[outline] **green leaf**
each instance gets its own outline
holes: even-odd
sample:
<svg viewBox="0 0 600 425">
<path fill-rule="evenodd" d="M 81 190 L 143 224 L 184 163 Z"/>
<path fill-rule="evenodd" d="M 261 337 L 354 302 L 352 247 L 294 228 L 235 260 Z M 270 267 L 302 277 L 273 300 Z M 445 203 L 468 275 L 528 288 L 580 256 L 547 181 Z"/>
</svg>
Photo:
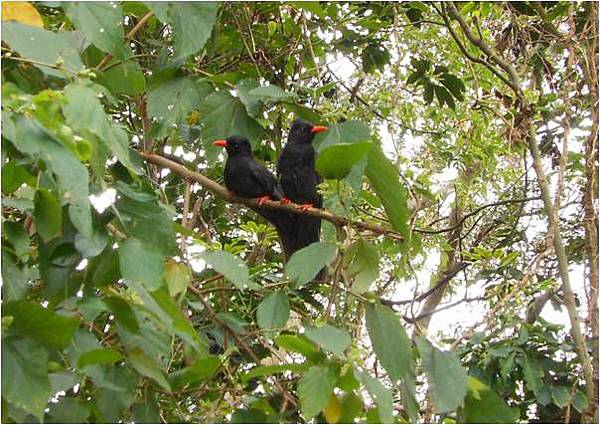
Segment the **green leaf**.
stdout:
<svg viewBox="0 0 600 425">
<path fill-rule="evenodd" d="M 362 64 L 363 70 L 367 73 L 371 73 L 376 70 L 383 70 L 385 65 L 390 63 L 390 55 L 388 51 L 380 46 L 376 45 L 371 45 L 362 50 L 361 55 Z"/>
<path fill-rule="evenodd" d="M 391 390 L 385 387 L 379 380 L 364 372 L 359 371 L 355 371 L 356 377 L 369 393 L 373 399 L 377 407 L 379 418 L 382 423 L 394 423 L 393 410 L 393 396 Z"/>
<path fill-rule="evenodd" d="M 12 160 L 1 167 L 1 189 L 3 194 L 7 195 L 12 193 L 24 184 L 34 187 L 36 184 L 36 179 L 25 167 L 18 165 L 15 160 Z"/>
<path fill-rule="evenodd" d="M 3 304 L 2 308 L 2 316 L 13 316 L 13 321 L 9 329 L 12 332 L 34 338 L 46 345 L 52 348 L 64 348 L 71 342 L 74 333 L 80 323 L 78 319 L 71 317 L 67 317 L 61 316 L 36 303 L 23 301 L 14 301 Z"/>
<path fill-rule="evenodd" d="M 161 253 L 133 238 L 129 238 L 121 244 L 119 248 L 119 261 L 121 274 L 127 283 L 135 283 L 140 284 L 150 291 L 153 291 L 161 287 L 165 273 L 164 266 L 163 257 Z"/>
<path fill-rule="evenodd" d="M 588 401 L 586 395 L 581 391 L 577 390 L 573 398 L 572 402 L 573 406 L 579 413 L 583 413 L 587 407 L 588 405 Z"/>
<path fill-rule="evenodd" d="M 306 336 L 302 335 L 296 335 L 284 334 L 278 336 L 275 340 L 278 346 L 287 350 L 301 354 L 310 359 L 317 359 L 323 356 L 318 349 Z"/>
<path fill-rule="evenodd" d="M 287 371 L 298 372 L 305 372 L 310 368 L 310 364 L 306 363 L 291 363 L 287 364 L 283 364 L 263 366 L 258 366 L 253 368 L 247 373 L 241 377 L 241 382 L 246 383 L 252 379 L 257 377 L 268 376 L 280 373 Z"/>
<path fill-rule="evenodd" d="M 555 404 L 561 408 L 567 407 L 571 402 L 571 392 L 569 388 L 564 386 L 552 386 L 551 389 L 552 400 L 553 400 Z"/>
<path fill-rule="evenodd" d="M 91 406 L 90 402 L 77 399 L 73 397 L 64 397 L 57 403 L 50 403 L 50 409 L 47 415 L 46 423 L 55 423 L 59 424 L 72 423 L 87 423 L 87 419 L 91 412 Z"/>
<path fill-rule="evenodd" d="M 29 255 L 31 249 L 29 236 L 24 227 L 23 224 L 9 221 L 4 221 L 2 224 L 2 234 L 12 246 L 17 257 L 22 260 L 26 260 Z"/>
<path fill-rule="evenodd" d="M 55 64 L 61 62 L 65 69 L 75 72 L 83 71 L 85 67 L 79 56 L 88 45 L 81 31 L 54 32 L 16 22 L 2 22 L 2 40 L 23 57 L 40 63 Z M 45 74 L 60 78 L 72 77 L 72 74 L 46 66 L 33 64 Z"/>
<path fill-rule="evenodd" d="M 176 371 L 172 373 L 167 377 L 172 389 L 177 390 L 183 388 L 188 385 L 193 385 L 198 383 L 213 375 L 217 371 L 221 364 L 221 362 L 218 357 L 212 356 L 204 358 L 198 360 L 192 365 Z"/>
<path fill-rule="evenodd" d="M 134 186 L 127 185 L 122 182 L 117 182 L 119 196 L 115 205 L 127 234 L 139 240 L 143 244 L 156 250 L 166 255 L 173 255 L 176 251 L 176 236 L 173 218 L 174 213 L 170 208 L 158 201 L 155 193 L 141 190 Z"/>
<path fill-rule="evenodd" d="M 145 77 L 140 66 L 137 62 L 130 60 L 118 64 L 109 68 L 105 71 L 99 74 L 97 78 L 97 82 L 109 89 L 112 94 L 125 94 L 131 96 L 140 95 L 145 91 L 146 85 Z"/>
<path fill-rule="evenodd" d="M 275 85 L 270 85 L 268 86 L 263 86 L 255 88 L 249 91 L 248 94 L 255 97 L 261 101 L 265 103 L 276 103 L 283 100 L 289 100 L 294 98 L 296 94 L 289 92 L 285 91 L 281 88 Z"/>
<path fill-rule="evenodd" d="M 100 349 L 97 349 L 86 352 L 78 357 L 78 367 L 83 368 L 86 366 L 94 364 L 113 364 L 121 360 L 122 358 L 121 354 L 117 351 L 111 348 L 104 348 Z"/>
<path fill-rule="evenodd" d="M 523 374 L 528 388 L 533 391 L 538 391 L 543 385 L 542 379 L 544 375 L 544 372 L 539 362 L 528 354 L 524 356 L 523 370 Z"/>
<path fill-rule="evenodd" d="M 285 293 L 281 292 L 273 292 L 264 298 L 258 306 L 256 315 L 257 317 L 257 323 L 262 331 L 271 330 L 284 328 L 289 317 L 290 311 L 290 305 L 289 300 Z"/>
<path fill-rule="evenodd" d="M 455 354 L 450 352 L 443 352 L 432 346 L 428 340 L 420 336 L 416 341 L 427 377 L 429 385 L 429 392 L 437 413 L 445 413 L 453 411 L 461 405 L 467 393 L 467 375 Z"/>
<path fill-rule="evenodd" d="M 6 248 L 2 248 L 1 266 L 2 280 L 2 297 L 4 302 L 23 299 L 26 295 L 30 287 L 27 274 L 26 269 L 22 269 L 16 264 L 16 260 L 14 256 L 7 252 Z M 5 205 L 4 202 L 1 204 Z"/>
<path fill-rule="evenodd" d="M 40 188 L 36 192 L 34 200 L 35 209 L 34 214 L 37 231 L 44 241 L 47 242 L 61 234 L 62 228 L 62 208 L 59 202 L 50 191 L 44 188 Z"/>
<path fill-rule="evenodd" d="M 97 288 L 101 288 L 109 284 L 117 281 L 120 277 L 120 271 L 118 254 L 118 250 L 109 248 L 99 255 L 89 260 L 89 264 L 85 271 L 85 279 Z"/>
<path fill-rule="evenodd" d="M 460 100 L 464 99 L 463 93 L 466 89 L 461 79 L 452 74 L 448 73 L 444 73 L 441 78 L 440 81 L 456 99 Z"/>
<path fill-rule="evenodd" d="M 147 97 L 147 108 L 149 116 L 156 119 L 159 122 L 163 122 L 165 126 L 169 127 L 183 122 L 189 113 L 203 104 L 203 100 L 211 93 L 212 89 L 208 83 L 202 81 L 198 82 L 189 77 L 170 78 L 158 85 L 153 86 L 149 89 Z"/>
<path fill-rule="evenodd" d="M 326 324 L 320 327 L 311 327 L 306 329 L 305 332 L 306 337 L 330 351 L 339 357 L 343 357 L 344 352 L 351 342 L 351 336 L 345 329 L 341 329 L 328 324 Z"/>
<path fill-rule="evenodd" d="M 138 165 L 134 163 L 129 148 L 129 143 L 128 136 L 125 130 L 117 124 L 112 121 L 105 112 L 101 103 L 98 97 L 98 93 L 89 87 L 79 83 L 71 83 L 65 89 L 65 97 L 67 102 L 62 109 L 67 122 L 74 130 L 83 132 L 90 131 L 100 138 L 111 152 L 115 155 L 122 164 L 137 174 L 141 174 L 142 170 Z"/>
<path fill-rule="evenodd" d="M 253 79 L 245 79 L 237 82 L 236 89 L 237 93 L 240 100 L 244 105 L 249 116 L 253 117 L 257 117 L 260 111 L 262 103 L 259 98 L 254 95 L 250 94 L 250 91 L 258 87 L 259 87 L 259 83 Z"/>
<path fill-rule="evenodd" d="M 117 322 L 119 324 L 129 331 L 136 334 L 139 330 L 139 325 L 135 315 L 130 305 L 123 299 L 119 297 L 115 296 L 112 296 L 104 298 L 105 305 L 106 304 L 114 314 Z"/>
<path fill-rule="evenodd" d="M 394 230 L 399 231 L 406 240 L 410 237 L 408 226 L 409 211 L 407 205 L 407 191 L 404 185 L 400 182 L 398 172 L 396 168 L 384 154 L 382 150 L 378 147 L 374 147 L 370 150 L 366 172 L 368 178 L 383 206 Z"/>
<path fill-rule="evenodd" d="M 174 47 L 176 59 L 184 58 L 201 50 L 204 45 L 211 35 L 212 28 L 216 20 L 218 5 L 216 2 L 176 2 L 169 4 L 169 13 L 173 28 Z"/>
<path fill-rule="evenodd" d="M 186 291 L 192 277 L 189 268 L 185 264 L 179 263 L 169 260 L 165 267 L 165 279 L 167 283 L 169 294 L 172 298 L 177 295 Z"/>
<path fill-rule="evenodd" d="M 399 317 L 388 307 L 377 304 L 367 304 L 365 307 L 367 329 L 375 352 L 379 361 L 386 371 L 393 382 L 397 381 L 404 375 L 412 374 L 411 344 L 404 328 L 400 322 Z"/>
<path fill-rule="evenodd" d="M 235 98 L 225 91 L 219 91 L 207 97 L 199 108 L 201 115 L 201 121 L 204 126 L 201 135 L 206 142 L 211 142 L 215 140 L 227 138 L 232 135 L 244 135 L 250 140 L 253 146 L 256 146 L 263 131 L 262 127 L 253 119 L 249 117 L 243 104 L 239 99 Z M 212 149 L 213 152 L 217 152 L 211 144 L 207 149 Z"/>
<path fill-rule="evenodd" d="M 164 389 L 169 392 L 171 392 L 171 388 L 161 371 L 159 367 L 153 359 L 146 354 L 145 354 L 138 346 L 129 352 L 128 357 L 130 363 L 133 368 L 141 374 L 152 379 L 160 385 Z"/>
<path fill-rule="evenodd" d="M 123 13 L 119 3 L 101 2 L 68 2 L 64 4 L 64 8 L 67 15 L 76 28 L 84 33 L 86 37 L 93 44 L 105 52 L 111 54 L 118 59 L 123 59 L 131 54 L 130 46 L 124 41 L 123 20 Z"/>
<path fill-rule="evenodd" d="M 53 391 L 55 392 L 62 391 L 66 391 L 72 389 L 76 384 L 81 382 L 81 378 L 74 373 L 70 372 L 66 372 L 62 372 L 52 373 L 48 375 L 49 380 Z"/>
<path fill-rule="evenodd" d="M 290 258 L 285 266 L 285 270 L 288 276 L 299 285 L 303 285 L 312 280 L 327 263 L 332 259 L 336 252 L 336 246 L 330 243 L 316 242 L 295 252 Z"/>
<path fill-rule="evenodd" d="M 434 90 L 434 86 L 435 85 L 428 81 L 425 83 L 424 100 L 427 105 L 431 104 L 433 100 Z"/>
<path fill-rule="evenodd" d="M 345 144 L 352 144 L 360 142 L 365 142 L 370 140 L 371 136 L 369 128 L 361 122 L 351 120 L 338 124 L 334 124 L 329 126 L 327 131 L 317 136 L 315 143 L 316 149 L 318 153 L 333 145 L 344 143 Z"/>
<path fill-rule="evenodd" d="M 298 393 L 300 400 L 300 408 L 305 419 L 309 420 L 318 414 L 327 404 L 330 395 L 332 394 L 337 381 L 337 375 L 330 367 L 324 366 L 313 366 L 303 375 L 298 384 Z"/>
<path fill-rule="evenodd" d="M 365 157 L 373 146 L 372 142 L 360 142 L 356 143 L 339 143 L 328 147 L 320 151 L 317 157 L 315 165 L 316 169 L 321 176 L 327 179 L 341 179 L 347 176 L 350 172 L 355 164 Z"/>
<path fill-rule="evenodd" d="M 244 262 L 238 257 L 224 251 L 216 251 L 212 252 L 206 251 L 200 254 L 199 258 L 202 259 L 212 268 L 234 284 L 238 289 L 242 290 L 247 289 L 251 285 L 248 268 Z"/>
<path fill-rule="evenodd" d="M 2 397 L 10 402 L 41 420 L 44 415 L 44 410 L 53 392 L 47 375 L 48 363 L 48 357 L 46 352 L 40 344 L 30 339 L 21 339 L 2 337 L 2 354 L 1 358 L 2 368 Z"/>
<path fill-rule="evenodd" d="M 99 255 L 105 248 L 108 242 L 108 234 L 104 227 L 100 226 L 94 226 L 91 238 L 87 238 L 80 233 L 75 234 L 74 244 L 78 252 L 81 254 L 83 258 L 90 258 Z"/>
<path fill-rule="evenodd" d="M 515 423 L 519 417 L 519 412 L 518 408 L 509 408 L 504 401 L 492 390 L 480 381 L 472 377 L 468 377 L 469 392 L 465 400 L 464 408 L 459 410 L 459 423 Z"/>
<path fill-rule="evenodd" d="M 69 203 L 69 214 L 72 224 L 85 236 L 92 237 L 92 228 L 88 184 L 89 179 L 86 167 L 67 149 L 59 142 L 50 137 L 36 121 L 19 115 L 15 121 L 16 134 L 11 142 L 22 152 L 44 160 L 52 172 L 57 176 L 63 200 Z"/>
<path fill-rule="evenodd" d="M 379 274 L 379 265 L 380 257 L 378 252 L 373 246 L 363 239 L 360 239 L 348 248 L 345 257 L 348 265 L 347 272 L 350 276 L 354 277 L 354 281 L 352 285 L 352 292 L 359 294 L 366 292 L 377 278 Z"/>
<path fill-rule="evenodd" d="M 143 2 L 156 16 L 161 22 L 166 23 L 170 23 L 171 21 L 169 14 L 169 6 L 170 6 L 169 2 L 157 1 L 146 1 L 148 2 Z"/>
<path fill-rule="evenodd" d="M 453 99 L 451 94 L 445 87 L 437 85 L 434 85 L 434 91 L 437 99 L 440 106 L 447 104 L 450 108 L 455 109 L 455 103 Z"/>
</svg>

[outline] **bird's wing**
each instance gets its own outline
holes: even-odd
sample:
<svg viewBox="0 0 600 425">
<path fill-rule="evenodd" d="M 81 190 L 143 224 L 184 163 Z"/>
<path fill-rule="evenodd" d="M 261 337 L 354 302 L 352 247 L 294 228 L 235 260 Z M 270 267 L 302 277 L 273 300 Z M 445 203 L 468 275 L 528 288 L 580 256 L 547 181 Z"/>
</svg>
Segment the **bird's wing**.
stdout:
<svg viewBox="0 0 600 425">
<path fill-rule="evenodd" d="M 264 190 L 266 194 L 279 201 L 284 195 L 277 188 L 277 180 L 273 174 L 263 165 L 256 161 L 252 161 L 250 165 L 250 174 L 252 179 L 257 186 Z"/>
</svg>

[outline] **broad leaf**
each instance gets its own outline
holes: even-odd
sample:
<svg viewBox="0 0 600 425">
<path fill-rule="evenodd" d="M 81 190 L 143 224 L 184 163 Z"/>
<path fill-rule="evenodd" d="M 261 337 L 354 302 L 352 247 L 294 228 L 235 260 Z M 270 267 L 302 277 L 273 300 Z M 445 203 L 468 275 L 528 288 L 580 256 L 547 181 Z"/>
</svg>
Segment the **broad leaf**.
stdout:
<svg viewBox="0 0 600 425">
<path fill-rule="evenodd" d="M 53 392 L 47 375 L 48 363 L 48 355 L 41 345 L 30 339 L 4 338 L 2 341 L 2 354 L 1 358 L 2 368 L 2 397 L 27 412 L 32 414 L 41 420 L 49 398 Z"/>
<path fill-rule="evenodd" d="M 69 18 L 76 28 L 85 34 L 86 38 L 103 51 L 111 54 L 118 59 L 123 59 L 131 54 L 131 50 L 128 44 L 124 42 L 123 19 L 123 13 L 119 4 L 111 2 L 80 2 L 68 2 L 64 4 L 65 10 Z"/>
<path fill-rule="evenodd" d="M 62 208 L 59 201 L 56 198 L 50 191 L 44 188 L 40 188 L 36 193 L 34 200 L 35 209 L 34 214 L 37 231 L 44 241 L 46 242 L 61 234 L 62 224 Z"/>
<path fill-rule="evenodd" d="M 150 291 L 153 291 L 161 287 L 164 277 L 164 266 L 163 257 L 161 253 L 143 244 L 135 238 L 129 238 L 119 246 L 119 261 L 121 274 L 125 281 L 142 285 Z"/>
<path fill-rule="evenodd" d="M 205 251 L 198 257 L 202 259 L 212 268 L 234 284 L 239 290 L 247 289 L 251 284 L 248 268 L 244 262 L 238 257 L 224 251 L 217 251 L 211 252 Z"/>
<path fill-rule="evenodd" d="M 167 127 L 171 127 L 176 124 L 182 123 L 189 113 L 193 110 L 201 106 L 203 99 L 211 93 L 212 89 L 206 82 L 196 81 L 189 77 L 178 77 L 169 79 L 151 87 L 148 92 L 147 99 L 147 108 L 149 116 L 156 119 L 159 123 L 163 123 Z"/>
<path fill-rule="evenodd" d="M 328 402 L 329 397 L 332 393 L 337 381 L 336 373 L 329 367 L 325 366 L 313 366 L 303 375 L 298 384 L 298 393 L 300 400 L 300 407 L 303 415 L 306 420 L 310 420 L 325 408 Z"/>
<path fill-rule="evenodd" d="M 243 103 L 238 99 L 223 91 L 220 91 L 207 97 L 199 108 L 201 116 L 201 121 L 204 126 L 201 134 L 207 145 L 206 148 L 216 152 L 215 148 L 210 145 L 212 141 L 226 138 L 232 135 L 244 135 L 250 140 L 253 146 L 256 146 L 263 131 L 262 127 L 254 120 L 247 113 Z"/>
<path fill-rule="evenodd" d="M 467 393 L 467 375 L 460 362 L 454 353 L 448 352 L 443 352 L 432 346 L 428 340 L 420 336 L 416 341 L 419 350 L 429 385 L 429 392 L 437 413 L 444 413 L 454 411 L 457 407 L 461 405 Z"/>
<path fill-rule="evenodd" d="M 129 144 L 128 136 L 122 127 L 112 121 L 105 112 L 102 105 L 99 100 L 98 93 L 91 88 L 82 84 L 75 83 L 68 85 L 65 89 L 65 95 L 67 103 L 63 108 L 63 112 L 67 121 L 72 128 L 78 131 L 90 131 L 99 137 L 113 154 L 118 158 L 121 163 L 134 172 L 138 174 L 142 172 L 140 166 L 135 164 L 128 146 Z"/>
<path fill-rule="evenodd" d="M 386 371 L 393 382 L 397 381 L 404 375 L 412 373 L 411 344 L 404 328 L 400 322 L 399 317 L 388 307 L 377 304 L 367 304 L 365 307 L 367 329 L 375 352 L 379 361 Z"/>
<path fill-rule="evenodd" d="M 464 408 L 459 410 L 459 421 L 466 423 L 515 423 L 519 416 L 519 412 L 518 408 L 510 408 L 506 405 L 505 401 L 487 386 L 480 381 L 472 377 L 468 377 L 468 384 L 469 390 L 465 402 Z"/>
<path fill-rule="evenodd" d="M 351 246 L 347 251 L 345 258 L 348 263 L 348 267 L 347 271 L 350 276 L 354 277 L 354 281 L 352 285 L 352 292 L 361 294 L 369 290 L 370 286 L 377 278 L 379 274 L 379 265 L 380 257 L 378 252 L 373 246 L 361 238 Z"/>
<path fill-rule="evenodd" d="M 358 142 L 356 143 L 340 143 L 333 145 L 321 150 L 316 160 L 315 167 L 319 174 L 326 179 L 342 179 L 348 175 L 356 163 L 366 156 L 373 146 L 371 142 Z"/>
<path fill-rule="evenodd" d="M 249 91 L 249 95 L 257 98 L 261 101 L 265 103 L 275 103 L 284 100 L 292 99 L 295 95 L 293 93 L 287 92 L 277 86 L 273 85 L 265 86 L 258 87 Z"/>
<path fill-rule="evenodd" d="M 62 62 L 62 66 L 72 72 L 82 71 L 85 67 L 81 60 L 80 55 L 88 44 L 82 33 L 77 31 L 59 32 L 54 32 L 16 22 L 2 22 L 2 40 L 23 57 L 41 63 L 53 65 Z M 71 77 L 73 75 L 68 72 L 37 64 L 33 64 L 43 72 L 49 75 L 61 78 Z"/>
<path fill-rule="evenodd" d="M 117 351 L 111 348 L 103 348 L 89 351 L 79 356 L 78 361 L 78 367 L 82 368 L 89 365 L 96 364 L 113 364 L 116 362 L 121 360 L 122 358 L 121 354 Z"/>
<path fill-rule="evenodd" d="M 168 392 L 171 392 L 171 388 L 160 369 L 158 364 L 150 357 L 139 348 L 135 348 L 129 352 L 128 358 L 132 367 L 141 374 L 152 379 Z"/>
<path fill-rule="evenodd" d="M 13 320 L 9 330 L 10 332 L 31 337 L 52 348 L 64 348 L 70 343 L 74 333 L 80 323 L 78 319 L 59 315 L 44 307 L 37 303 L 22 301 L 15 301 L 4 304 L 2 308 L 2 312 L 3 316 L 12 316 Z"/>
<path fill-rule="evenodd" d="M 253 117 L 257 117 L 260 111 L 262 103 L 258 97 L 249 93 L 256 88 L 260 86 L 257 81 L 253 79 L 245 79 L 237 83 L 236 88 L 239 98 L 244 105 L 249 116 Z"/>
<path fill-rule="evenodd" d="M 204 358 L 198 360 L 193 364 L 182 369 L 175 371 L 168 376 L 168 380 L 173 390 L 183 388 L 188 385 L 193 385 L 198 383 L 213 375 L 217 370 L 221 364 L 221 362 L 218 357 L 211 356 Z"/>
<path fill-rule="evenodd" d="M 69 203 L 69 215 L 74 226 L 83 234 L 90 238 L 92 234 L 91 213 L 90 209 L 88 185 L 88 173 L 86 167 L 67 149 L 60 143 L 55 140 L 35 121 L 19 115 L 14 122 L 16 131 L 11 142 L 22 152 L 44 160 L 50 169 L 57 177 L 62 193 L 63 200 Z"/>
<path fill-rule="evenodd" d="M 285 270 L 288 276 L 299 285 L 303 285 L 312 280 L 327 263 L 332 259 L 336 252 L 336 246 L 332 244 L 320 242 L 316 242 L 295 252 L 291 257 L 285 266 Z"/>
<path fill-rule="evenodd" d="M 359 121 L 354 121 L 350 120 L 339 124 L 330 125 L 327 131 L 321 135 L 318 135 L 315 141 L 316 149 L 319 153 L 330 146 L 342 143 L 348 144 L 352 144 L 360 142 L 365 142 L 370 140 L 371 136 L 369 128 Z"/>
<path fill-rule="evenodd" d="M 218 3 L 214 2 L 175 2 L 169 4 L 169 14 L 173 27 L 174 47 L 176 59 L 184 58 L 199 51 L 204 45 L 209 38 L 215 21 L 218 7 Z"/>
<path fill-rule="evenodd" d="M 165 278 L 170 296 L 173 297 L 186 291 L 192 277 L 189 268 L 185 264 L 179 263 L 169 260 L 165 267 Z"/>
<path fill-rule="evenodd" d="M 106 87 L 114 94 L 124 94 L 132 96 L 139 95 L 145 91 L 146 85 L 145 77 L 139 64 L 133 60 L 129 60 L 110 67 L 100 74 L 97 79 L 98 83 Z"/>
<path fill-rule="evenodd" d="M 393 410 L 393 396 L 391 390 L 385 387 L 379 380 L 364 372 L 359 371 L 355 371 L 356 377 L 369 393 L 375 402 L 381 423 L 394 423 Z"/>
<path fill-rule="evenodd" d="M 273 292 L 264 298 L 257 308 L 257 322 L 262 331 L 280 329 L 285 327 L 290 313 L 290 306 L 288 297 L 282 292 Z"/>
<path fill-rule="evenodd" d="M 306 329 L 305 332 L 306 337 L 340 357 L 344 356 L 344 352 L 351 342 L 351 335 L 344 329 L 340 329 L 328 324 L 326 324 L 320 327 L 311 327 Z"/>
<path fill-rule="evenodd" d="M 400 181 L 397 169 L 384 154 L 379 147 L 374 147 L 370 151 L 366 171 L 368 178 L 383 206 L 394 230 L 400 232 L 405 239 L 409 238 L 408 220 L 409 214 L 407 203 L 407 191 L 404 185 Z"/>
</svg>

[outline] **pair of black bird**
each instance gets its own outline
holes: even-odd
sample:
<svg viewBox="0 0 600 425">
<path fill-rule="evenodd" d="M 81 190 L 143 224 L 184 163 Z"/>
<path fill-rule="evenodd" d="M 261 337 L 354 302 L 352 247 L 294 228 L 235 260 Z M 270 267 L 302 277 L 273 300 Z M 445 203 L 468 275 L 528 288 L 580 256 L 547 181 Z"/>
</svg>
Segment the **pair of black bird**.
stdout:
<svg viewBox="0 0 600 425">
<path fill-rule="evenodd" d="M 296 119 L 291 127 L 287 143 L 279 156 L 277 167 L 278 180 L 266 167 L 254 159 L 250 143 L 245 136 L 233 136 L 213 142 L 214 145 L 226 148 L 228 156 L 224 172 L 224 179 L 228 190 L 241 197 L 259 199 L 259 205 L 270 199 L 286 203 L 293 202 L 300 205 L 300 209 L 305 211 L 312 207 L 322 208 L 322 198 L 316 187 L 322 180 L 315 169 L 315 151 L 312 142 L 316 134 L 325 131 L 327 127 L 314 125 L 308 122 Z M 320 240 L 321 218 L 312 216 L 302 216 L 284 211 L 258 207 L 257 212 L 273 224 L 279 233 L 286 261 L 294 252 Z"/>
</svg>

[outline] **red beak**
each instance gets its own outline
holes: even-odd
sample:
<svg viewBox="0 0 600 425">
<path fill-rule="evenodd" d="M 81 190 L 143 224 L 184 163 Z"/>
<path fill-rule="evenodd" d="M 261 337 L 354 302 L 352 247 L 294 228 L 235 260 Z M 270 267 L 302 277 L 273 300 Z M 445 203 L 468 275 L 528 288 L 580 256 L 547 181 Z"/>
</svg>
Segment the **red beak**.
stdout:
<svg viewBox="0 0 600 425">
<path fill-rule="evenodd" d="M 317 134 L 325 131 L 329 128 L 325 126 L 313 126 L 311 130 L 311 133 L 314 133 Z"/>
<path fill-rule="evenodd" d="M 227 141 L 225 140 L 217 140 L 212 143 L 213 145 L 226 148 L 228 145 Z"/>
</svg>

